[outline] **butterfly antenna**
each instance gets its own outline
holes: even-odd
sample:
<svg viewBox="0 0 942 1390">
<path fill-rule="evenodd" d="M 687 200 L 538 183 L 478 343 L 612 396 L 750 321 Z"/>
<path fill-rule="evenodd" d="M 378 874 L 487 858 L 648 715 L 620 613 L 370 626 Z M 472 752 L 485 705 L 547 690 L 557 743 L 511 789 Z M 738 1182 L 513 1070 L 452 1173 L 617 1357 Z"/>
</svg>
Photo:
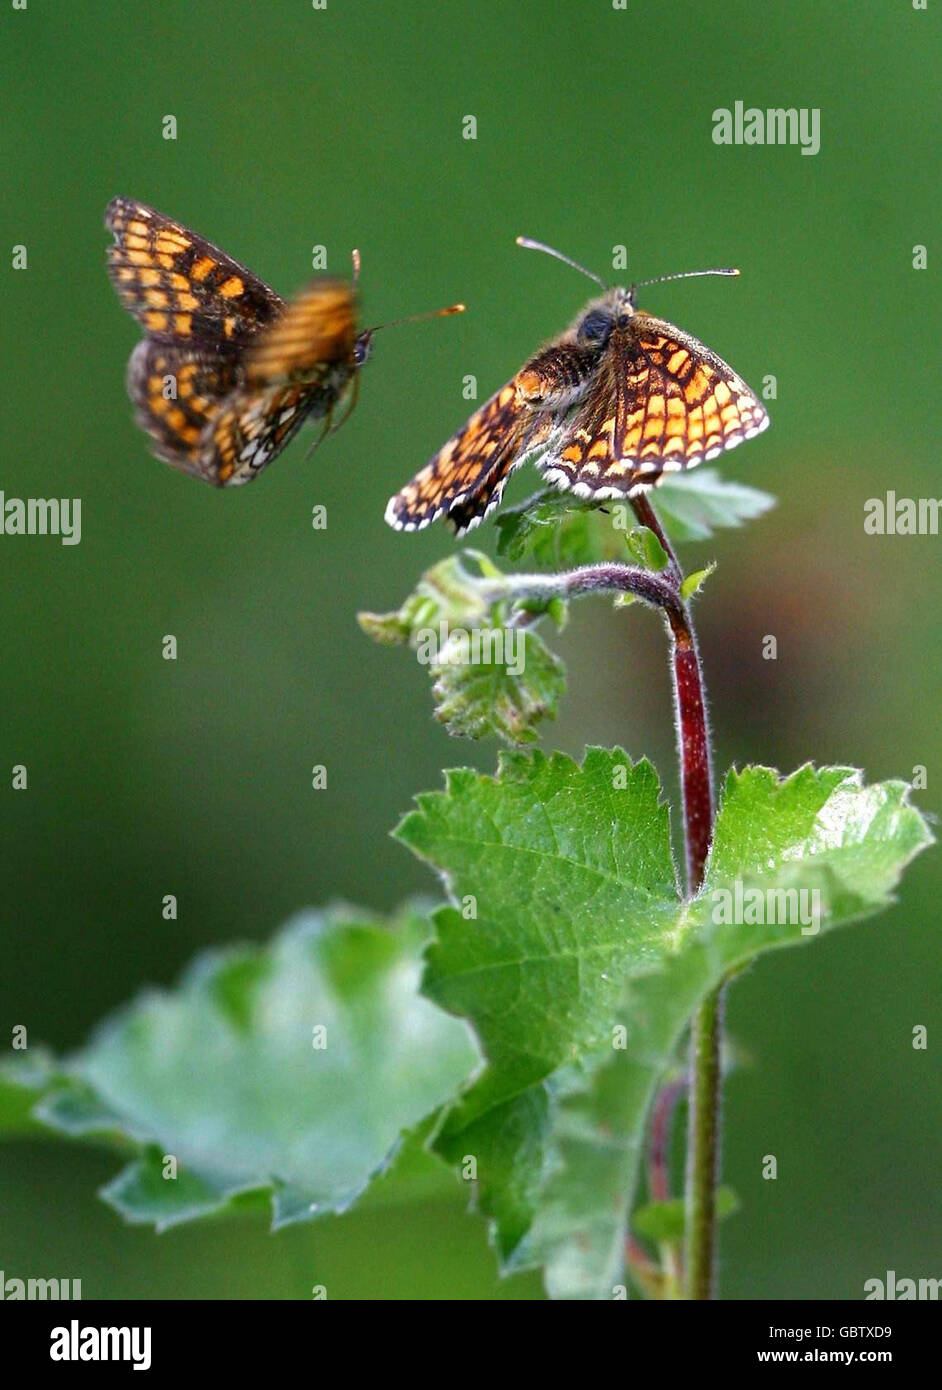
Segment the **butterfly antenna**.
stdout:
<svg viewBox="0 0 942 1390">
<path fill-rule="evenodd" d="M 371 335 L 382 328 L 416 322 L 433 318 L 465 312 L 467 307 L 462 303 L 458 303 L 446 307 L 400 318 L 372 327 L 365 331 Z"/>
<path fill-rule="evenodd" d="M 516 239 L 516 244 L 527 249 L 532 249 L 541 251 L 567 264 L 597 283 L 604 289 L 608 288 L 603 280 L 580 264 L 557 250 L 541 242 L 519 235 Z"/>
<path fill-rule="evenodd" d="M 676 273 L 636 282 L 631 289 L 635 289 L 654 284 L 686 278 L 715 275 L 722 276 L 739 276 L 740 272 L 738 268 L 713 268 L 709 269 Z"/>
<path fill-rule="evenodd" d="M 431 318 L 465 312 L 466 307 L 462 302 L 433 311 L 430 311 L 394 320 L 365 330 L 362 336 L 371 335 L 382 328 L 418 321 Z M 353 285 L 357 284 L 359 278 L 361 266 L 361 257 L 358 249 L 354 249 L 351 254 L 353 267 Z"/>
</svg>

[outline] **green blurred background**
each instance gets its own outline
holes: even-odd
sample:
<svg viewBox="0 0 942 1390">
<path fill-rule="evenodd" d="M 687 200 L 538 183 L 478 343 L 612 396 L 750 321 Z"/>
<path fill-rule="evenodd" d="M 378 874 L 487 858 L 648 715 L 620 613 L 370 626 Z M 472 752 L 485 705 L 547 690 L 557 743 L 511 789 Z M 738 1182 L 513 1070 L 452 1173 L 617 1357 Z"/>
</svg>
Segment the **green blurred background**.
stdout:
<svg viewBox="0 0 942 1390">
<path fill-rule="evenodd" d="M 494 746 L 455 745 L 431 719 L 426 677 L 405 652 L 376 649 L 356 628 L 356 610 L 396 607 L 420 572 L 455 545 L 446 530 L 399 536 L 382 523 L 385 501 L 468 414 L 461 377 L 476 374 L 482 398 L 577 312 L 591 288 L 567 268 L 514 248 L 517 232 L 548 240 L 610 278 L 612 246 L 627 245 L 631 279 L 706 265 L 739 264 L 740 281 L 699 280 L 647 290 L 643 305 L 704 338 L 757 388 L 770 372 L 779 382 L 771 432 L 721 463 L 725 473 L 778 494 L 781 503 L 764 521 L 684 550 L 688 567 L 720 561 L 698 610 L 719 767 L 758 760 L 789 770 L 806 759 L 860 764 L 872 780 L 929 768 L 923 808 L 939 806 L 939 537 L 867 537 L 862 523 L 869 496 L 938 496 L 939 429 L 925 415 L 938 393 L 937 162 L 939 8 L 915 12 L 905 0 L 671 3 L 391 0 L 250 3 L 174 0 L 31 2 L 2 16 L 3 243 L 28 245 L 29 271 L 5 270 L 0 375 L 6 496 L 81 496 L 84 537 L 75 548 L 44 538 L 2 538 L 1 768 L 28 765 L 29 791 L 3 793 L 2 1022 L 65 1050 L 144 983 L 171 984 L 194 952 L 212 943 L 269 936 L 294 909 L 343 897 L 380 911 L 433 882 L 387 834 L 416 791 L 438 786 L 444 765 L 494 766 Z M 768 957 L 731 991 L 729 1028 L 749 1062 L 728 1081 L 723 1170 L 744 1204 L 724 1229 L 722 1287 L 727 1298 L 860 1297 L 867 1277 L 940 1275 L 939 856 L 919 859 L 890 913 L 803 950 Z M 138 329 L 118 306 L 104 272 L 103 208 L 116 192 L 139 198 L 192 226 L 288 294 L 308 279 L 313 244 L 326 244 L 330 269 L 343 275 L 359 246 L 366 323 L 465 299 L 466 316 L 382 333 L 351 420 L 306 464 L 302 438 L 254 486 L 219 494 L 155 462 L 132 422 L 122 375 Z M 117 1164 L 96 1150 L 43 1142 L 6 1146 L 0 1167 L 0 1266 L 10 1273 L 83 1277 L 86 1297 L 305 1297 L 316 1280 L 338 1298 L 535 1297 L 535 1276 L 498 1282 L 484 1224 L 455 1199 L 359 1213 L 270 1237 L 261 1218 L 154 1234 L 125 1228 L 93 1195 Z M 662 633 L 652 615 L 585 603 L 561 643 L 572 681 L 561 717 L 544 742 L 576 754 L 590 741 L 651 754 L 673 790 L 673 736 Z M 734 103 L 821 108 L 821 150 L 714 146 L 711 111 Z M 760 1180 L 763 1154 L 779 1156 L 778 1182 Z M 161 920 L 161 897 L 178 894 L 179 921 Z M 179 660 L 161 660 L 162 634 L 178 636 Z M 309 789 L 314 763 L 328 765 L 328 790 Z M 912 1050 L 911 1028 L 929 1025 L 929 1051 Z M 912 270 L 915 244 L 929 243 L 929 270 Z M 761 638 L 778 636 L 778 661 L 761 659 Z M 507 495 L 519 500 L 536 484 L 530 469 Z M 328 507 L 327 531 L 310 529 L 314 504 Z M 164 115 L 177 116 L 178 140 L 161 138 Z M 465 115 L 477 117 L 478 139 L 461 138 Z M 494 551 L 492 522 L 473 541 Z"/>
</svg>

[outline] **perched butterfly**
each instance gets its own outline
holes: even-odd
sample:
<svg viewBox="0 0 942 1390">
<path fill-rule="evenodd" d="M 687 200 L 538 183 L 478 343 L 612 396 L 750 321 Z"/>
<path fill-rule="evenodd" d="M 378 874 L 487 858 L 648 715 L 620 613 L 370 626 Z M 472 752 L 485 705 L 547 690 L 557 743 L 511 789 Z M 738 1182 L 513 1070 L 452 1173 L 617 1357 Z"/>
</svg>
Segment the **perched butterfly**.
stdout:
<svg viewBox="0 0 942 1390">
<path fill-rule="evenodd" d="M 531 454 L 546 481 L 588 499 L 624 498 L 658 483 L 665 474 L 694 467 L 764 430 L 770 421 L 760 401 L 726 363 L 693 336 L 635 308 L 636 286 L 609 289 L 585 308 L 570 328 L 527 362 L 506 385 L 490 398 L 388 505 L 385 518 L 395 529 L 418 530 L 444 514 L 459 535 L 477 525 L 499 502 L 509 474 Z M 605 286 L 598 277 L 544 244 L 518 237 L 518 244 L 550 253 Z M 737 275 L 737 270 L 721 269 L 667 276 L 643 285 L 701 274 Z"/>
<path fill-rule="evenodd" d="M 286 445 L 304 422 L 324 419 L 323 437 L 334 426 L 334 412 L 349 388 L 352 410 L 361 367 L 370 354 L 374 329 L 357 332 L 356 291 L 360 256 L 353 252 L 354 281 L 321 277 L 287 303 L 253 274 L 203 238 L 142 203 L 118 197 L 109 204 L 104 223 L 116 239 L 108 251 L 109 275 L 122 303 L 142 325 L 146 335 L 131 354 L 126 381 L 139 425 L 155 440 L 155 455 L 179 469 L 220 487 L 252 481 Z M 437 314 L 460 312 L 464 306 L 455 304 Z"/>
</svg>

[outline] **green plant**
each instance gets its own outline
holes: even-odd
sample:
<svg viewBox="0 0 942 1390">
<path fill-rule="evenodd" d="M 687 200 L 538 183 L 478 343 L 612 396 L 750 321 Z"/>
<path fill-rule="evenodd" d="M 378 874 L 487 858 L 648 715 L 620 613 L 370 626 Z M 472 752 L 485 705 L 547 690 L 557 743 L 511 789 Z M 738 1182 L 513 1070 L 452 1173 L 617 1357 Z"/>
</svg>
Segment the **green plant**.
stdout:
<svg viewBox="0 0 942 1390">
<path fill-rule="evenodd" d="M 484 1197 L 508 1260 L 543 1263 L 550 1292 L 561 1296 L 610 1297 L 625 1255 L 639 1287 L 651 1297 L 713 1297 L 717 1217 L 736 1205 L 718 1186 L 723 996 L 729 980 L 761 951 L 800 941 L 884 906 L 904 866 L 932 837 L 901 782 L 866 786 L 854 768 L 805 766 L 787 778 L 761 766 L 728 772 L 716 814 L 709 729 L 691 602 L 711 570 L 684 577 L 669 536 L 705 538 L 714 525 L 736 525 L 765 511 L 773 499 L 704 471 L 670 481 L 659 491 L 666 530 L 644 493 L 611 510 L 546 491 L 498 517 L 502 554 L 571 568 L 548 574 L 503 574 L 473 551 L 476 574 L 457 556 L 430 571 L 397 614 L 360 616 L 376 639 L 420 644 L 431 623 L 452 634 L 430 663 L 437 716 L 451 731 L 531 741 L 537 720 L 553 712 L 565 678 L 532 626 L 543 616 L 565 623 L 570 600 L 585 594 L 614 592 L 616 605 L 639 601 L 662 612 L 669 637 L 681 786 L 685 882 L 678 888 L 667 815 L 654 769 L 618 751 L 589 750 L 581 767 L 560 756 L 504 757 L 496 780 L 451 772 L 444 795 L 423 797 L 397 833 L 444 875 L 453 899 L 487 903 L 472 928 L 451 908 L 438 913 L 425 988 L 443 1006 L 472 1019 L 489 1060 L 489 1070 L 449 1116 L 437 1145 L 448 1156 L 503 1147 L 498 1135 L 520 1128 L 539 1155 L 530 1172 L 516 1152 Z M 519 627 L 526 645 L 525 677 L 507 675 L 507 662 L 454 660 L 455 630 L 468 621 L 509 632 Z M 664 1152 L 673 1106 L 685 1090 L 688 1100 L 687 1176 L 683 1205 L 670 1198 Z M 660 1236 L 660 1260 L 654 1263 L 628 1231 L 647 1118 L 653 1109 L 649 1204 L 635 1216 L 635 1231 Z M 689 1067 L 680 1065 L 679 1044 L 689 1024 Z M 554 960 L 546 945 L 559 929 L 564 936 Z M 521 1107 L 540 1112 L 539 1125 L 523 1123 Z M 817 904 L 813 921 L 802 918 L 802 904 Z M 573 954 L 579 963 L 578 981 L 568 978 Z M 496 991 L 500 971 L 512 983 Z"/>
<path fill-rule="evenodd" d="M 498 517 L 501 554 L 537 568 L 508 574 L 477 550 L 454 555 L 427 572 L 397 613 L 360 616 L 371 637 L 412 647 L 432 676 L 436 716 L 455 734 L 499 736 L 510 744 L 492 778 L 464 768 L 447 772 L 444 791 L 422 794 L 395 834 L 447 884 L 447 902 L 431 910 L 416 904 L 386 923 L 340 907 L 293 923 L 268 946 L 201 957 L 175 992 L 148 993 L 103 1026 L 81 1053 L 62 1062 L 42 1055 L 5 1071 L 0 1092 L 0 1123 L 9 1133 L 40 1124 L 114 1144 L 128 1162 L 102 1195 L 129 1221 L 165 1226 L 270 1202 L 275 1226 L 344 1210 L 361 1197 L 381 1202 L 390 1167 L 420 1190 L 439 1183 L 446 1165 L 474 1183 L 504 1271 L 540 1266 L 552 1297 L 594 1299 L 626 1296 L 625 1270 L 647 1297 L 713 1297 L 716 1220 L 735 1208 L 735 1195 L 717 1184 L 723 994 L 731 979 L 763 951 L 801 942 L 886 906 L 907 862 L 932 840 L 902 781 L 868 785 L 854 768 L 804 766 L 785 778 L 763 766 L 728 771 L 715 809 L 708 724 L 690 603 L 710 571 L 683 576 L 673 545 L 763 513 L 772 500 L 703 470 L 661 488 L 660 519 L 644 496 L 608 511 L 546 491 Z M 616 749 L 589 748 L 582 761 L 522 749 L 564 693 L 565 669 L 537 631 L 540 621 L 564 625 L 573 599 L 593 593 L 659 610 L 669 635 L 682 787 L 683 883 L 672 850 L 669 812 L 653 765 Z M 667 1156 L 671 1117 L 688 1094 L 688 1162 L 684 1201 L 671 1194 Z M 648 1153 L 648 1201 L 635 1205 L 644 1154 Z"/>
</svg>

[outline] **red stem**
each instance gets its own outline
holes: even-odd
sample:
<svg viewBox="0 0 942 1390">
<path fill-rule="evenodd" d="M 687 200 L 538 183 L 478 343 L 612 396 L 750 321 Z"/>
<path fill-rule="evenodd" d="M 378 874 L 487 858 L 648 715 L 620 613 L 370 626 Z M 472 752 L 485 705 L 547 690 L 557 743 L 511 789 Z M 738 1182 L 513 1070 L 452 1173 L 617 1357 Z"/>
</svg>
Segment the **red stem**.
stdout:
<svg viewBox="0 0 942 1390">
<path fill-rule="evenodd" d="M 709 731 L 702 674 L 696 638 L 687 604 L 664 606 L 672 638 L 672 667 L 684 814 L 687 891 L 693 897 L 701 886 L 713 828 L 713 791 Z M 675 554 L 645 493 L 630 500 L 639 522 L 654 532 L 668 556 L 673 578 L 679 589 L 683 576 Z"/>
<path fill-rule="evenodd" d="M 713 796 L 708 724 L 699 656 L 694 634 L 688 623 L 680 619 L 675 610 L 666 610 L 673 640 L 672 652 L 675 706 L 681 767 L 685 825 L 686 829 L 685 844 L 688 894 L 693 896 L 701 887 L 713 830 Z"/>
<path fill-rule="evenodd" d="M 685 1091 L 687 1083 L 685 1077 L 666 1084 L 657 1095 L 652 1114 L 650 1134 L 648 1187 L 651 1200 L 666 1203 L 670 1198 L 670 1143 L 673 1118 L 677 1103 Z"/>
<path fill-rule="evenodd" d="M 710 1300 L 715 1292 L 716 1218 L 716 1188 L 718 1179 L 721 1112 L 721 1050 L 723 1019 L 723 989 L 722 985 L 703 1000 L 692 1019 L 690 1045 L 687 1168 L 685 1189 L 686 1225 L 685 1256 L 686 1298 L 693 1300 Z M 683 802 L 687 892 L 691 898 L 701 889 L 712 836 L 714 810 L 710 744 L 703 681 L 695 634 L 686 602 L 664 607 L 672 639 L 672 670 Z M 637 519 L 655 533 L 667 554 L 673 582 L 679 594 L 683 579 L 678 561 L 645 493 L 631 499 Z"/>
</svg>

